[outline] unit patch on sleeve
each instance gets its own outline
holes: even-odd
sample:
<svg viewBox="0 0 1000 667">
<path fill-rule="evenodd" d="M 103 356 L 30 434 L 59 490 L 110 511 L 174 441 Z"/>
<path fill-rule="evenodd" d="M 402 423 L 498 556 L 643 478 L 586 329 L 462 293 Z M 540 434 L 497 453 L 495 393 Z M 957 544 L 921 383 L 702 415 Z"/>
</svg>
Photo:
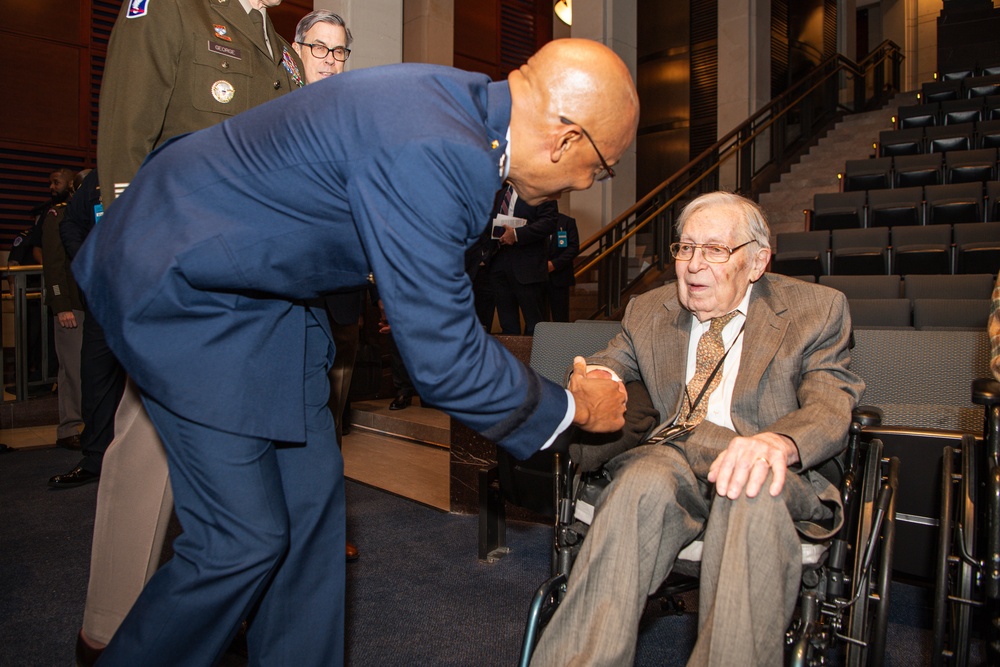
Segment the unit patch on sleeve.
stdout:
<svg viewBox="0 0 1000 667">
<path fill-rule="evenodd" d="M 148 8 L 149 0 L 130 0 L 126 16 L 128 19 L 143 17 L 148 13 Z"/>
</svg>

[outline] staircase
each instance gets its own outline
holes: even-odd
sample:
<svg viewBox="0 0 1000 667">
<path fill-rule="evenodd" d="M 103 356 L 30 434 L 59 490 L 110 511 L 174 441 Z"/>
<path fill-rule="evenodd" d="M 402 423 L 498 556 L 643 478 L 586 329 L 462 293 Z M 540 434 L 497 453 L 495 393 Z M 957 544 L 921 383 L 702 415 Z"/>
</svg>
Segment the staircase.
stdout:
<svg viewBox="0 0 1000 667">
<path fill-rule="evenodd" d="M 874 155 L 873 145 L 877 142 L 880 131 L 894 129 L 892 119 L 900 107 L 917 103 L 917 92 L 897 93 L 888 104 L 880 109 L 846 116 L 806 154 L 766 193 L 761 195 L 760 204 L 767 213 L 772 234 L 804 231 L 804 209 L 811 209 L 814 194 L 840 191 L 837 174 L 843 172 L 846 160 L 865 159 Z"/>
<path fill-rule="evenodd" d="M 345 477 L 445 511 L 450 510 L 450 419 L 443 412 L 420 405 L 419 398 L 405 410 L 391 411 L 387 408 L 392 398 L 354 401 L 351 406 L 351 424 L 349 433 L 344 436 L 343 448 Z"/>
</svg>

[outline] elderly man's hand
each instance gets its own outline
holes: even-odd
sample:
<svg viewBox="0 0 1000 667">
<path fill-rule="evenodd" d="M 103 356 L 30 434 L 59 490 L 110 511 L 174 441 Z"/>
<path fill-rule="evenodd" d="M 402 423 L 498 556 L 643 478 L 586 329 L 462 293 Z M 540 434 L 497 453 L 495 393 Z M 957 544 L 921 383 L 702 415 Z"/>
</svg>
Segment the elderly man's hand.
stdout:
<svg viewBox="0 0 1000 667">
<path fill-rule="evenodd" d="M 785 479 L 787 467 L 800 461 L 796 444 L 789 437 L 769 432 L 764 432 L 750 437 L 739 436 L 731 440 L 729 446 L 715 459 L 709 470 L 708 481 L 715 484 L 718 495 L 736 500 L 745 489 L 747 497 L 753 498 L 759 493 L 770 470 L 774 472 L 773 479 L 768 491 L 771 496 L 776 496 L 781 492 Z"/>
<path fill-rule="evenodd" d="M 626 406 L 627 394 L 623 383 L 614 379 L 605 371 L 593 371 L 588 374 L 585 359 L 579 356 L 574 358 L 574 370 L 570 380 L 568 389 L 573 394 L 576 405 L 576 411 L 573 423 L 586 431 L 595 432 L 614 432 L 624 427 L 624 415 Z"/>
</svg>

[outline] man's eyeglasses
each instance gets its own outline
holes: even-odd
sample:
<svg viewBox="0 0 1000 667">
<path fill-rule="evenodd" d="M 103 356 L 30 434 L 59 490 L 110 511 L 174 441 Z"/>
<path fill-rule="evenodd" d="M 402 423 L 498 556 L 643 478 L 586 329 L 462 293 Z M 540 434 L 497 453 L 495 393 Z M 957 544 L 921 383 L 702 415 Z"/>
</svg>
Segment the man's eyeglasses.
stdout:
<svg viewBox="0 0 1000 667">
<path fill-rule="evenodd" d="M 598 156 L 602 166 L 602 170 L 595 176 L 595 181 L 602 181 L 615 177 L 614 171 L 605 159 L 597 147 L 595 142 L 585 128 L 563 116 L 559 116 L 560 120 L 563 124 L 572 125 L 577 125 L 580 129 L 582 133 L 590 142 Z"/>
<path fill-rule="evenodd" d="M 701 248 L 704 259 L 708 262 L 713 263 L 724 263 L 728 261 L 733 253 L 739 249 L 755 241 L 752 239 L 733 248 L 720 244 L 700 244 L 684 242 L 678 242 L 672 243 L 669 247 L 670 253 L 675 260 L 686 261 L 693 259 L 696 248 Z"/>
<path fill-rule="evenodd" d="M 318 59 L 325 59 L 329 53 L 332 53 L 335 60 L 340 62 L 344 62 L 350 57 L 351 49 L 344 47 L 335 47 L 331 48 L 322 44 L 314 43 L 311 44 L 302 42 L 296 42 L 302 46 L 309 47 L 312 55 Z"/>
</svg>

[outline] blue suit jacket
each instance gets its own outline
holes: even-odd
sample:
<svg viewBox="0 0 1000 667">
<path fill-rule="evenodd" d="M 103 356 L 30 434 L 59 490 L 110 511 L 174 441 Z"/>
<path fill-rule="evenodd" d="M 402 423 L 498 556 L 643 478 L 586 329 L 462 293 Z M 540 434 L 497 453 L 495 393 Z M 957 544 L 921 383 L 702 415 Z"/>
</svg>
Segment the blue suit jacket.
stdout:
<svg viewBox="0 0 1000 667">
<path fill-rule="evenodd" d="M 463 253 L 479 235 L 501 181 L 499 169 L 511 107 L 509 87 L 478 75 L 436 66 L 400 65 L 351 72 L 325 80 L 243 113 L 219 125 L 172 140 L 153 153 L 83 246 L 72 267 L 115 353 L 143 391 L 175 413 L 221 430 L 285 441 L 304 441 L 304 404 L 327 400 L 303 395 L 305 299 L 364 284 L 373 272 L 401 352 L 420 396 L 522 457 L 534 452 L 567 413 L 566 392 L 520 364 L 478 325 Z"/>
</svg>

